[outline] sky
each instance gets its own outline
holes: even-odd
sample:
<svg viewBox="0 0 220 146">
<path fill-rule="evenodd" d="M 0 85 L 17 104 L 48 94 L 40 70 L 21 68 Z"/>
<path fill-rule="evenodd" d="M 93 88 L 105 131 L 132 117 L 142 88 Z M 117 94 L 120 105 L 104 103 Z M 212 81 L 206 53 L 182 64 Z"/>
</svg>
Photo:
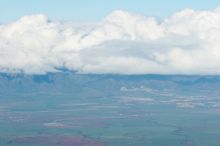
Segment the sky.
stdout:
<svg viewBox="0 0 220 146">
<path fill-rule="evenodd" d="M 187 8 L 190 8 L 200 10 L 214 9 L 220 5 L 220 0 L 183 0 L 179 1 L 175 0 L 0 0 L 0 22 L 3 23 L 12 21 L 17 19 L 25 15 L 36 14 L 41 13 L 47 15 L 50 19 L 64 21 L 97 21 L 101 19 L 107 15 L 112 11 L 117 10 L 123 10 L 135 13 L 140 13 L 146 16 L 153 16 L 157 17 L 161 19 L 170 15 L 177 11 Z"/>
<path fill-rule="evenodd" d="M 24 0 L 14 1 L 6 0 L 8 1 L 1 1 L 0 10 L 0 72 L 13 73 L 38 74 L 45 74 L 49 72 L 56 72 L 65 69 L 82 73 L 111 74 L 155 74 L 220 75 L 220 9 L 218 1 L 183 1 L 179 2 L 170 0 L 164 1 L 144 1 L 138 0 L 134 1 L 122 0 L 119 2 L 115 0 L 104 1 L 98 0 L 89 1 L 81 0 L 76 2 L 72 1 L 39 0 L 37 1 Z"/>
</svg>

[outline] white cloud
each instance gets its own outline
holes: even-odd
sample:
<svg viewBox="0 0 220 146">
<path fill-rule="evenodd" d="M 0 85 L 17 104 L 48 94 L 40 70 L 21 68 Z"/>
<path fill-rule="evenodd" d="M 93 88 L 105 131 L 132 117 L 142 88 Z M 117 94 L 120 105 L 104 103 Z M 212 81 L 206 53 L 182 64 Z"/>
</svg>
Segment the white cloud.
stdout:
<svg viewBox="0 0 220 146">
<path fill-rule="evenodd" d="M 14 22 L 0 25 L 0 72 L 23 72 L 29 74 L 39 74 L 57 71 L 57 68 L 64 68 L 82 73 L 109 73 L 132 74 L 151 74 L 155 73 L 160 74 L 220 74 L 220 9 L 216 9 L 211 11 L 198 11 L 187 9 L 176 13 L 161 22 L 152 17 L 147 17 L 123 11 L 114 11 L 101 21 L 94 24 L 81 24 L 53 22 L 49 21 L 47 17 L 43 15 L 37 15 L 25 16 Z"/>
</svg>

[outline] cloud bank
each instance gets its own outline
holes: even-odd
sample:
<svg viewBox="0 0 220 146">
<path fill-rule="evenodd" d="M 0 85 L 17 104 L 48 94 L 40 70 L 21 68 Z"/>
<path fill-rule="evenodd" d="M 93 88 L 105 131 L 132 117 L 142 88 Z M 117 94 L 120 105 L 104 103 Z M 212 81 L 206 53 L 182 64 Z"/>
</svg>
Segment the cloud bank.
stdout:
<svg viewBox="0 0 220 146">
<path fill-rule="evenodd" d="M 165 19 L 160 21 L 153 17 L 148 17 L 119 10 L 113 12 L 97 23 L 91 23 L 79 24 L 71 22 L 61 22 L 51 21 L 44 15 L 37 15 L 25 16 L 16 21 L 6 24 L 0 24 L 0 72 L 4 72 L 15 73 L 20 72 L 28 74 L 43 74 L 49 72 L 55 72 L 61 69 L 66 69 L 82 73 L 96 73 L 100 74 L 104 73 L 123 74 L 220 74 L 220 8 L 208 11 L 198 11 L 190 9 L 186 9 L 176 13 Z"/>
</svg>

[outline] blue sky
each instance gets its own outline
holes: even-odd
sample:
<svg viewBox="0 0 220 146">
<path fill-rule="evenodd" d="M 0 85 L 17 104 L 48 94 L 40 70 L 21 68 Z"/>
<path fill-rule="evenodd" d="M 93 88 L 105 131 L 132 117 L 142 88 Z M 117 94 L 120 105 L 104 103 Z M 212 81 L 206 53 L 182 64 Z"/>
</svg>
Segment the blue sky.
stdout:
<svg viewBox="0 0 220 146">
<path fill-rule="evenodd" d="M 46 15 L 51 19 L 79 21 L 95 21 L 99 20 L 106 15 L 112 11 L 117 9 L 126 10 L 130 12 L 140 13 L 149 16 L 155 16 L 161 18 L 165 17 L 179 10 L 186 8 L 201 9 L 203 10 L 217 8 L 220 4 L 220 0 L 183 0 L 179 1 L 175 0 L 76 0 L 17 0 L 0 0 L 0 22 L 7 22 L 15 20 L 24 15 L 34 14 L 38 13 L 42 13 Z"/>
</svg>

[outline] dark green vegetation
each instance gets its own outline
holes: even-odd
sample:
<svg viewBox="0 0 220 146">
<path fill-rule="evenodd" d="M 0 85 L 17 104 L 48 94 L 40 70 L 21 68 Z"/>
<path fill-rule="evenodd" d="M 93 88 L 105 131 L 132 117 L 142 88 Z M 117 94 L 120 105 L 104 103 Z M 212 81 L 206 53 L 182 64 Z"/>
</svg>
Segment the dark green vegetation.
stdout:
<svg viewBox="0 0 220 146">
<path fill-rule="evenodd" d="M 152 75 L 134 76 L 112 75 L 80 75 L 68 72 L 35 76 L 27 75 L 16 75 L 0 74 L 0 146 L 86 146 L 219 146 L 220 130 L 220 77 L 216 76 L 170 76 Z"/>
</svg>

